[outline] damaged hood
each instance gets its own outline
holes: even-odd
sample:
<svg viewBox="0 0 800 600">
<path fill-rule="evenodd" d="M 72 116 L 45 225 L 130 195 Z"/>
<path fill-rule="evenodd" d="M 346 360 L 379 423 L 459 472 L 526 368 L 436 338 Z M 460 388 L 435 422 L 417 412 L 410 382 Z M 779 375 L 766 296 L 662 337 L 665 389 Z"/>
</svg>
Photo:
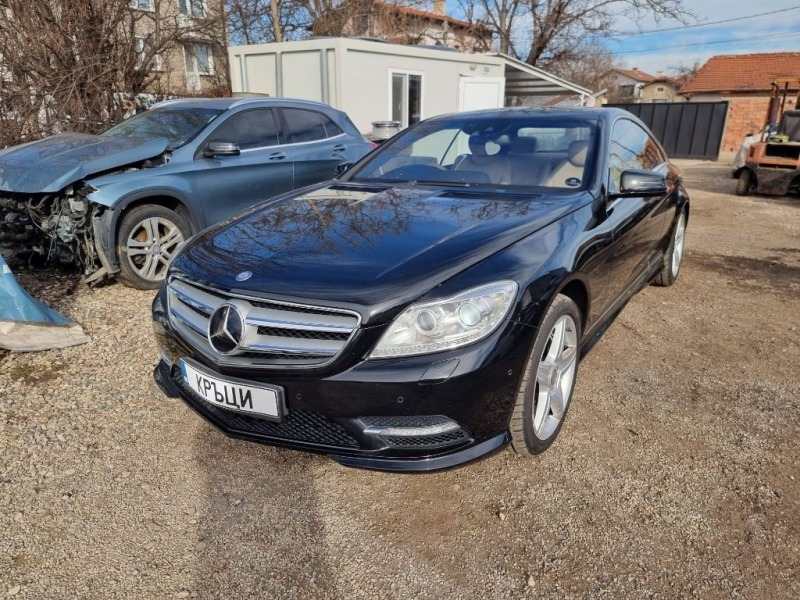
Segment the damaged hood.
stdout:
<svg viewBox="0 0 800 600">
<path fill-rule="evenodd" d="M 24 193 L 54 193 L 75 182 L 90 176 L 158 156 L 167 149 L 168 142 L 167 138 L 132 138 L 72 133 L 65 133 L 0 151 L 0 191 Z"/>
</svg>

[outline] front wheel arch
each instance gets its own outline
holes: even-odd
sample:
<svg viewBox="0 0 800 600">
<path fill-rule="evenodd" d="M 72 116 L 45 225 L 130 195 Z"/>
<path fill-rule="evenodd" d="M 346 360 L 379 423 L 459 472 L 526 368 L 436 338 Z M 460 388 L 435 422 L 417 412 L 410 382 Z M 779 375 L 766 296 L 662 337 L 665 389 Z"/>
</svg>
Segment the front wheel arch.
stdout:
<svg viewBox="0 0 800 600">
<path fill-rule="evenodd" d="M 675 283 L 679 275 L 684 251 L 684 238 L 686 229 L 688 222 L 688 206 L 683 206 L 677 210 L 676 215 L 669 230 L 668 244 L 663 256 L 661 268 L 651 283 L 660 287 L 669 287 Z M 680 249 L 677 257 L 678 261 L 676 270 L 672 267 L 675 260 L 675 247 L 678 242 L 677 235 L 678 227 L 682 220 L 683 230 L 680 236 Z"/>
<path fill-rule="evenodd" d="M 162 285 L 171 261 L 189 235 L 191 228 L 186 219 L 179 213 L 160 204 L 142 203 L 124 213 L 121 217 L 115 250 L 115 254 L 119 264 L 118 278 L 123 284 L 139 289 L 156 289 Z"/>
<path fill-rule="evenodd" d="M 523 368 L 515 398 L 515 403 L 509 422 L 512 449 L 522 456 L 530 456 L 542 453 L 554 442 L 560 431 L 570 405 L 580 361 L 580 342 L 582 335 L 580 324 L 582 317 L 575 302 L 563 294 L 556 294 L 546 309 Z M 546 361 L 545 353 L 550 357 L 556 329 L 563 319 L 569 319 L 572 336 L 568 343 L 570 359 L 568 363 L 559 364 L 566 337 L 561 338 L 561 344 L 553 357 L 554 364 L 550 367 L 551 375 L 557 376 L 542 379 L 542 366 Z M 550 388 L 558 390 L 558 409 L 549 414 L 550 401 L 542 399 L 550 397 Z M 562 378 L 568 376 L 568 382 Z M 545 406 L 539 406 L 545 400 Z"/>
<path fill-rule="evenodd" d="M 102 253 L 106 256 L 109 270 L 113 273 L 118 272 L 120 267 L 116 251 L 121 223 L 128 212 L 142 205 L 151 205 L 162 206 L 179 214 L 187 222 L 190 236 L 204 228 L 203 227 L 200 216 L 188 208 L 189 204 L 184 198 L 170 193 L 152 190 L 129 195 L 111 206 L 97 204 L 104 207 L 102 214 L 102 221 L 96 229 L 95 243 L 99 245 Z"/>
<path fill-rule="evenodd" d="M 188 234 L 192 235 L 203 228 L 201 225 L 196 214 L 189 209 L 185 201 L 175 196 L 163 194 L 146 194 L 133 197 L 124 202 L 120 209 L 116 211 L 117 213 L 116 220 L 114 224 L 114 247 L 119 242 L 118 238 L 121 224 L 126 214 L 137 207 L 145 205 L 150 205 L 161 206 L 177 213 L 185 219 L 188 224 L 190 229 Z"/>
<path fill-rule="evenodd" d="M 576 305 L 579 311 L 581 318 L 580 326 L 582 331 L 586 331 L 588 323 L 590 304 L 590 298 L 588 289 L 586 285 L 581 279 L 575 278 L 563 283 L 553 296 L 553 299 L 560 294 L 564 295 L 571 299 Z"/>
</svg>

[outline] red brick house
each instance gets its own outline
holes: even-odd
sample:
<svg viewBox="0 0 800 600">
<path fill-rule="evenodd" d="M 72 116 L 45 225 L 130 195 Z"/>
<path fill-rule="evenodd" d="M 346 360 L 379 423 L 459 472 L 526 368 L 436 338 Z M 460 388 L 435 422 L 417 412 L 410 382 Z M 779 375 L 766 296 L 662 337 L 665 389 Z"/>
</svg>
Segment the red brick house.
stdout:
<svg viewBox="0 0 800 600">
<path fill-rule="evenodd" d="M 778 52 L 770 53 L 714 56 L 699 70 L 696 76 L 684 85 L 681 91 L 691 102 L 728 101 L 729 107 L 725 131 L 722 142 L 721 152 L 737 151 L 745 135 L 762 127 L 766 121 L 772 82 L 779 77 L 800 77 L 800 52 Z M 786 108 L 793 108 L 797 99 L 798 85 L 789 85 Z"/>
</svg>

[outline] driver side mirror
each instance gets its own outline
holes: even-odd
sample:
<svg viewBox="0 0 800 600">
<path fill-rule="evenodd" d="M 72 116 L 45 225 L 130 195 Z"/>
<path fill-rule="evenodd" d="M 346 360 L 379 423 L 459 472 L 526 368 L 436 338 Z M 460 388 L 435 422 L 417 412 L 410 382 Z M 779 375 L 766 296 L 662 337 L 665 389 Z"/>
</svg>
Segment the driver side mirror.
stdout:
<svg viewBox="0 0 800 600">
<path fill-rule="evenodd" d="M 210 141 L 203 153 L 203 157 L 212 158 L 220 156 L 238 156 L 241 152 L 238 144 L 234 142 L 214 141 Z"/>
<path fill-rule="evenodd" d="M 651 171 L 636 169 L 630 169 L 622 172 L 620 183 L 620 191 L 609 195 L 611 198 L 626 197 L 642 197 L 663 195 L 667 193 L 668 189 L 666 178 L 664 174 Z"/>
</svg>

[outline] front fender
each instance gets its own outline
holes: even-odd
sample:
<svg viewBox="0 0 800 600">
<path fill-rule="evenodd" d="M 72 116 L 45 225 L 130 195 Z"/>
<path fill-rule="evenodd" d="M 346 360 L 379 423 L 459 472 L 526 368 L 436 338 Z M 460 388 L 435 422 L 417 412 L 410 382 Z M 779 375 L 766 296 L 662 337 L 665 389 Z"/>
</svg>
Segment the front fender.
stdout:
<svg viewBox="0 0 800 600">
<path fill-rule="evenodd" d="M 119 268 L 115 249 L 117 232 L 120 220 L 128 207 L 134 204 L 150 198 L 167 198 L 187 208 L 184 216 L 189 220 L 193 233 L 203 229 L 203 217 L 201 207 L 191 199 L 191 191 L 186 183 L 179 178 L 170 178 L 170 182 L 159 178 L 157 186 L 147 185 L 141 179 L 137 178 L 131 181 L 117 181 L 107 185 L 94 181 L 87 182 L 93 189 L 85 196 L 88 201 L 107 208 L 95 220 L 95 237 L 104 266 L 115 272 Z"/>
<path fill-rule="evenodd" d="M 158 173 L 158 169 L 144 169 L 133 173 L 85 180 L 93 189 L 86 195 L 87 199 L 97 204 L 116 210 L 137 200 L 150 196 L 161 196 L 172 197 L 185 203 L 188 199 L 194 196 L 196 191 L 192 187 L 186 178 L 168 174 L 164 175 Z"/>
<path fill-rule="evenodd" d="M 517 304 L 510 315 L 509 319 L 537 329 L 552 298 L 572 282 L 579 282 L 585 288 L 588 304 L 604 282 L 592 280 L 586 272 L 598 250 L 596 238 L 585 234 L 585 225 L 593 210 L 591 205 L 586 205 L 520 240 L 445 282 L 424 296 L 419 301 L 452 295 L 466 289 L 493 281 L 508 279 L 517 281 L 519 285 Z"/>
</svg>

